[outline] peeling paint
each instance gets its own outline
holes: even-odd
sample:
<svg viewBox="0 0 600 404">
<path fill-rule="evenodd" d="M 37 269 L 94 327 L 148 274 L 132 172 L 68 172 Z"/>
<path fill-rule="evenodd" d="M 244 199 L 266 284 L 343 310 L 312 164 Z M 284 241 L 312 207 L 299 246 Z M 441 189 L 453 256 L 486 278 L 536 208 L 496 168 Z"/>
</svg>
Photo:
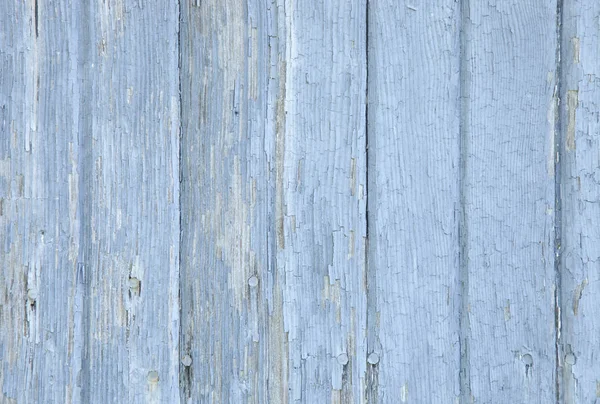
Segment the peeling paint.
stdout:
<svg viewBox="0 0 600 404">
<path fill-rule="evenodd" d="M 578 37 L 573 37 L 571 40 L 573 48 L 573 62 L 577 65 L 580 61 L 580 41 Z"/>
<path fill-rule="evenodd" d="M 281 60 L 279 75 L 279 94 L 277 98 L 276 111 L 276 158 L 276 223 L 277 245 L 279 249 L 285 248 L 284 217 L 285 213 L 284 208 L 284 183 L 283 185 L 284 175 L 285 131 L 285 110 L 286 88 L 286 62 Z"/>
<path fill-rule="evenodd" d="M 578 90 L 569 90 L 567 93 L 567 101 L 566 105 L 567 113 L 567 127 L 566 146 L 566 150 L 569 151 L 575 150 L 576 146 L 576 112 L 578 105 Z"/>
<path fill-rule="evenodd" d="M 577 285 L 574 292 L 573 301 L 573 313 L 576 317 L 578 315 L 580 299 L 581 299 L 583 292 L 588 283 L 588 282 L 587 278 L 583 280 L 581 284 Z"/>
<path fill-rule="evenodd" d="M 408 386 L 405 382 L 401 387 L 400 392 L 400 401 L 404 403 L 408 401 Z"/>
</svg>

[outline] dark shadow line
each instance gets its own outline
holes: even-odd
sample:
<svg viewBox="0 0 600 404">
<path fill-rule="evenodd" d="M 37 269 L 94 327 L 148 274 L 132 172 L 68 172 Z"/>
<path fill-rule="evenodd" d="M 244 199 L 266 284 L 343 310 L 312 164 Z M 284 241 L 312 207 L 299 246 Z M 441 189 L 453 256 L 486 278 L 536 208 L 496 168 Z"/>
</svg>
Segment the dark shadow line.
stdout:
<svg viewBox="0 0 600 404">
<path fill-rule="evenodd" d="M 458 259 L 459 271 L 458 276 L 460 303 L 458 311 L 459 325 L 459 346 L 460 352 L 459 367 L 460 403 L 471 403 L 470 366 L 470 351 L 469 347 L 470 331 L 470 323 L 468 311 L 469 299 L 468 243 L 468 227 L 466 209 L 466 184 L 468 148 L 470 101 L 470 71 L 469 67 L 470 9 L 470 0 L 462 0 L 460 4 L 459 17 L 459 36 L 458 41 L 459 53 L 459 102 L 460 106 L 459 113 L 459 170 L 458 183 L 459 201 L 457 225 L 458 229 Z"/>
<path fill-rule="evenodd" d="M 364 255 L 365 263 L 366 295 L 366 306 L 367 350 L 365 359 L 366 363 L 366 377 L 365 394 L 367 403 L 376 403 L 379 401 L 378 392 L 378 373 L 379 375 L 378 363 L 373 363 L 369 360 L 370 354 L 375 354 L 378 346 L 378 336 L 375 328 L 377 307 L 377 280 L 376 273 L 370 265 L 371 245 L 370 234 L 374 233 L 370 231 L 370 227 L 375 224 L 370 220 L 369 191 L 374 188 L 369 186 L 372 180 L 371 174 L 375 172 L 370 166 L 374 160 L 369 159 L 370 151 L 369 146 L 372 145 L 369 138 L 369 61 L 370 57 L 369 52 L 370 22 L 369 18 L 370 4 L 370 0 L 366 0 L 365 5 L 365 97 L 365 141 L 364 145 L 365 153 L 365 182 L 366 182 L 364 194 L 365 202 L 365 247 Z"/>
<path fill-rule="evenodd" d="M 562 136 L 561 101 L 561 97 L 563 93 L 562 51 L 563 25 L 563 0 L 557 0 L 556 15 L 556 52 L 555 56 L 556 70 L 556 80 L 554 93 L 555 111 L 554 134 L 554 147 L 556 155 L 554 157 L 554 260 L 555 282 L 554 296 L 555 330 L 555 385 L 556 403 L 559 404 L 561 395 L 561 376 L 560 366 L 561 346 L 560 333 L 561 335 L 562 275 L 561 266 L 562 254 L 561 250 L 562 238 L 562 200 L 561 187 L 562 177 L 561 173 L 562 169 L 561 156 L 563 155 L 562 144 L 563 134 Z"/>
</svg>

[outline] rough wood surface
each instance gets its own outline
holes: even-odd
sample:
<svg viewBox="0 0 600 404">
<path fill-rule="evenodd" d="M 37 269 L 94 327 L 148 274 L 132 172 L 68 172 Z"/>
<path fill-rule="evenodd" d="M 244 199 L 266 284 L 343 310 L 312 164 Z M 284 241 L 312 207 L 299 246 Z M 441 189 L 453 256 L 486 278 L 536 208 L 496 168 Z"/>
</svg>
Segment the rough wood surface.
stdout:
<svg viewBox="0 0 600 404">
<path fill-rule="evenodd" d="M 98 2 L 10 0 L 0 3 L 0 403 L 327 403 L 590 403 L 600 398 L 600 326 L 595 318 L 599 298 L 598 170 L 600 6 L 591 0 L 474 1 L 308 0 L 109 0 Z"/>
<path fill-rule="evenodd" d="M 81 288 L 75 280 L 82 242 L 80 236 L 81 215 L 78 209 L 78 102 L 79 84 L 76 71 L 79 62 L 76 41 L 69 29 L 76 14 L 67 8 L 36 9 L 34 2 L 10 2 L 0 3 L 0 301 L 0 401 L 4 403 L 71 402 L 77 394 L 76 382 L 81 366 L 82 341 L 76 336 L 81 330 L 72 319 L 81 312 L 76 297 Z"/>
<path fill-rule="evenodd" d="M 369 9 L 368 119 L 369 165 L 368 208 L 369 212 L 369 345 L 370 361 L 371 402 L 391 403 L 408 402 L 453 402 L 459 395 L 459 369 L 460 365 L 459 332 L 459 196 L 459 4 L 452 0 L 427 4 L 420 2 L 401 4 L 395 1 L 371 1 Z"/>
<path fill-rule="evenodd" d="M 217 401 L 284 402 L 360 399 L 364 389 L 366 302 L 364 278 L 365 214 L 365 17 L 366 5 L 357 7 L 329 2 L 287 4 L 256 1 L 234 3 L 204 1 L 185 3 L 182 16 L 182 68 L 181 83 L 183 92 L 182 195 L 183 232 L 182 237 L 182 351 L 193 359 L 194 365 L 181 373 L 186 398 L 193 401 L 194 397 Z"/>
<path fill-rule="evenodd" d="M 281 123 L 276 134 L 276 163 L 281 176 L 276 178 L 277 274 L 283 298 L 284 329 L 287 333 L 289 402 L 361 402 L 365 387 L 364 380 L 366 365 L 366 300 L 365 268 L 366 218 L 366 165 L 365 113 L 366 91 L 366 1 L 321 0 L 317 1 L 303 0 L 285 6 L 286 48 L 284 63 L 285 85 L 284 103 L 276 119 Z"/>
<path fill-rule="evenodd" d="M 264 1 L 234 2 L 192 0 L 181 3 L 181 67 L 182 113 L 181 207 L 182 215 L 181 256 L 181 302 L 182 318 L 181 355 L 192 361 L 181 368 L 182 401 L 187 402 L 267 402 L 266 396 L 273 388 L 268 369 L 283 364 L 270 362 L 269 354 L 284 353 L 283 346 L 271 345 L 266 332 L 271 327 L 283 338 L 282 327 L 275 325 L 282 306 L 267 306 L 272 294 L 268 286 L 272 285 L 274 244 L 273 179 L 275 175 L 274 148 L 274 118 L 278 88 L 278 72 L 270 67 L 277 64 L 278 49 L 271 50 L 277 15 L 275 6 Z M 282 355 L 277 361 L 286 361 Z"/>
<path fill-rule="evenodd" d="M 179 321 L 178 294 L 179 218 L 178 87 L 177 4 L 164 2 L 139 3 L 135 1 L 72 6 L 33 1 L 4 3 L 2 9 L 1 141 L 0 145 L 2 246 L 2 371 L 0 377 L 4 401 L 56 403 L 67 402 L 174 402 L 179 400 L 178 359 Z"/>
<path fill-rule="evenodd" d="M 489 0 L 485 2 L 472 1 L 463 15 L 463 118 L 464 198 L 464 242 L 465 264 L 468 269 L 468 320 L 465 340 L 470 377 L 462 391 L 478 403 L 508 402 L 545 403 L 555 402 L 555 304 L 556 284 L 554 253 L 554 212 L 555 198 L 554 159 L 554 121 L 556 70 L 556 5 L 554 1 L 539 0 L 526 2 Z"/>
<path fill-rule="evenodd" d="M 174 2 L 129 0 L 121 2 L 92 2 L 71 24 L 78 34 L 81 89 L 79 119 L 80 157 L 79 174 L 84 176 L 79 192 L 83 206 L 81 238 L 85 245 L 82 254 L 86 291 L 85 308 L 86 320 L 85 367 L 82 382 L 82 402 L 137 402 L 163 403 L 179 401 L 179 142 L 178 7 Z"/>
<path fill-rule="evenodd" d="M 561 251 L 562 259 L 561 332 L 561 347 L 560 358 L 562 385 L 562 398 L 565 403 L 590 403 L 600 401 L 600 363 L 598 355 L 600 344 L 600 322 L 597 317 L 600 298 L 600 274 L 598 267 L 600 256 L 600 230 L 597 223 L 600 212 L 599 180 L 595 177 L 600 174 L 599 148 L 600 114 L 600 3 L 583 1 L 564 2 L 561 54 L 563 68 L 560 117 L 563 136 L 561 140 L 562 182 L 562 224 Z"/>
</svg>

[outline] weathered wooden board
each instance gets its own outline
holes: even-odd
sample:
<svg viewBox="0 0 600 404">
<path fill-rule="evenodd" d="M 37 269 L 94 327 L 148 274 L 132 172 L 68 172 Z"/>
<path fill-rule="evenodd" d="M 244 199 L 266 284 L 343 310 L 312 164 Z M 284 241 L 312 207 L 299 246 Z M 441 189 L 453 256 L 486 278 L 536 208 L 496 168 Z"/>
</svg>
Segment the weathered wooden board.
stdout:
<svg viewBox="0 0 600 404">
<path fill-rule="evenodd" d="M 554 93 L 556 81 L 557 9 L 555 1 L 539 0 L 525 2 L 491 0 L 484 2 L 473 1 L 463 12 L 462 63 L 463 78 L 462 153 L 465 162 L 462 190 L 464 194 L 464 262 L 468 270 L 466 340 L 470 377 L 463 389 L 467 402 L 470 394 L 476 403 L 508 402 L 547 403 L 556 401 L 555 381 L 556 345 L 555 310 L 556 281 L 554 251 L 555 160 L 554 141 Z"/>
<path fill-rule="evenodd" d="M 281 320 L 281 296 L 275 306 L 266 305 L 272 295 L 275 244 L 273 200 L 275 113 L 279 85 L 277 65 L 277 8 L 268 1 L 226 2 L 216 0 L 181 2 L 181 76 L 182 103 L 181 210 L 182 214 L 181 255 L 181 354 L 186 360 L 181 369 L 182 402 L 267 402 L 269 394 L 286 374 L 275 371 L 284 369 L 286 358 L 283 345 L 269 340 L 268 329 L 283 339 Z"/>
<path fill-rule="evenodd" d="M 277 120 L 280 124 L 276 137 L 276 162 L 278 170 L 276 189 L 277 274 L 283 298 L 284 329 L 287 334 L 289 362 L 289 402 L 362 402 L 366 366 L 366 290 L 365 253 L 366 231 L 366 142 L 365 134 L 366 70 L 366 1 L 304 0 L 285 5 L 286 48 L 283 71 L 285 83 L 284 105 L 278 112 Z"/>
<path fill-rule="evenodd" d="M 76 12 L 67 7 L 45 7 L 34 2 L 9 1 L 0 3 L 0 335 L 0 402 L 5 403 L 54 403 L 75 401 L 77 393 L 75 384 L 81 367 L 81 327 L 73 321 L 80 311 L 75 299 L 82 286 L 76 283 L 77 262 L 80 258 L 82 242 L 80 238 L 81 214 L 79 210 L 79 143 L 77 133 L 79 115 L 78 44 L 71 31 Z"/>
<path fill-rule="evenodd" d="M 599 136 L 600 132 L 600 2 L 579 1 L 564 2 L 561 51 L 562 74 L 560 119 L 561 125 L 562 223 L 561 252 L 562 256 L 561 335 L 561 346 L 560 359 L 562 382 L 562 398 L 564 403 L 590 403 L 600 401 L 600 361 L 597 354 L 600 343 L 600 321 L 598 317 L 598 304 L 600 300 L 600 229 L 597 223 L 600 216 L 600 187 L 596 176 L 600 174 Z"/>
<path fill-rule="evenodd" d="M 361 397 L 364 388 L 366 304 L 365 277 L 365 91 L 366 56 L 365 3 L 358 7 L 330 2 L 291 5 L 257 1 L 235 3 L 202 1 L 185 3 L 182 15 L 182 215 L 182 352 L 194 361 L 182 371 L 184 399 L 247 402 L 318 402 Z"/>
<path fill-rule="evenodd" d="M 460 395 L 459 376 L 460 361 L 459 332 L 460 291 L 459 286 L 459 119 L 460 113 L 459 90 L 459 4 L 452 0 L 428 4 L 421 2 L 372 1 L 369 8 L 368 119 L 369 182 L 368 189 L 369 240 L 369 330 L 370 402 L 392 403 L 405 402 L 454 402 Z"/>
<path fill-rule="evenodd" d="M 2 179 L 2 296 L 2 400 L 20 402 L 174 402 L 179 400 L 178 353 L 179 137 L 177 4 L 129 1 L 121 3 L 99 3 L 93 6 L 43 2 L 13 2 L 2 9 L 2 135 L 0 144 Z"/>
<path fill-rule="evenodd" d="M 93 2 L 85 7 L 72 25 L 79 42 L 80 79 L 82 83 L 80 102 L 79 131 L 81 148 L 80 173 L 84 178 L 80 194 L 83 206 L 82 239 L 86 244 L 83 254 L 84 269 L 87 288 L 86 305 L 86 335 L 85 368 L 82 381 L 82 402 L 151 402 L 162 403 L 179 401 L 179 226 L 179 143 L 178 8 L 177 3 L 157 0 L 143 2 L 128 0 L 121 2 Z"/>
</svg>

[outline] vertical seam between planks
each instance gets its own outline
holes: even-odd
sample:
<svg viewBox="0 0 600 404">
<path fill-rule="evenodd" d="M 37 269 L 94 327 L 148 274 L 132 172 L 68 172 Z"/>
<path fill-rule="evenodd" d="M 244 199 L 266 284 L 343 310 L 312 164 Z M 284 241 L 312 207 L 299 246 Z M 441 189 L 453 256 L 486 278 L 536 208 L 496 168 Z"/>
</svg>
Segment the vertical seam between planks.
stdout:
<svg viewBox="0 0 600 404">
<path fill-rule="evenodd" d="M 460 400 L 463 404 L 471 402 L 470 365 L 469 339 L 470 335 L 469 310 L 469 284 L 467 239 L 468 233 L 466 210 L 466 187 L 465 183 L 467 158 L 470 91 L 469 61 L 468 56 L 469 24 L 470 6 L 469 0 L 462 0 L 460 4 L 459 17 L 459 36 L 458 41 L 459 53 L 459 95 L 460 99 L 459 112 L 459 170 L 458 183 L 459 201 L 457 227 L 458 225 L 458 238 L 459 290 L 460 302 L 458 311 L 459 329 L 459 347 L 460 351 L 459 366 Z"/>
<path fill-rule="evenodd" d="M 371 181 L 370 174 L 374 171 L 370 169 L 369 152 L 369 39 L 369 6 L 370 0 L 366 0 L 365 5 L 365 111 L 365 177 L 366 181 L 364 197 L 365 197 L 365 249 L 364 253 L 365 265 L 366 289 L 366 303 L 367 350 L 365 360 L 367 365 L 365 401 L 369 403 L 378 401 L 378 364 L 369 362 L 369 356 L 376 350 L 378 337 L 375 330 L 377 302 L 376 287 L 376 274 L 370 267 L 370 254 L 371 250 L 370 235 L 370 227 L 369 192 L 372 187 L 368 187 Z"/>
<path fill-rule="evenodd" d="M 365 5 L 366 8 L 365 13 L 365 92 L 364 97 L 365 107 L 365 140 L 364 145 L 365 151 L 365 178 L 366 182 L 364 194 L 365 202 L 365 236 L 366 238 L 364 256 L 365 260 L 365 269 L 367 276 L 367 282 L 367 303 L 370 294 L 369 281 L 370 276 L 369 267 L 369 202 L 369 138 L 368 119 L 369 101 L 368 97 L 369 77 L 369 0 L 366 0 Z M 367 316 L 367 331 L 369 328 L 369 316 Z"/>
<path fill-rule="evenodd" d="M 562 277 L 561 264 L 562 256 L 561 252 L 562 232 L 562 204 L 561 185 L 562 177 L 561 173 L 562 139 L 562 123 L 560 107 L 561 107 L 560 99 L 562 95 L 562 68 L 561 55 L 562 49 L 561 45 L 563 34 L 562 26 L 563 20 L 563 0 L 557 0 L 556 15 L 556 51 L 555 55 L 556 71 L 556 80 L 554 94 L 554 108 L 555 112 L 554 129 L 554 146 L 556 155 L 554 157 L 554 242 L 554 257 L 555 285 L 554 291 L 555 333 L 555 384 L 556 404 L 560 403 L 561 389 L 560 365 L 561 347 L 561 309 L 562 301 L 561 297 L 562 289 Z"/>
<path fill-rule="evenodd" d="M 76 29 L 76 36 L 82 35 L 84 39 L 78 41 L 77 50 L 78 54 L 77 73 L 79 97 L 78 135 L 78 161 L 77 166 L 79 181 L 78 186 L 79 244 L 75 278 L 77 299 L 81 304 L 81 320 L 81 335 L 75 335 L 79 340 L 74 342 L 74 349 L 80 349 L 81 361 L 79 370 L 81 377 L 77 377 L 80 388 L 78 400 L 84 403 L 90 402 L 91 392 L 90 367 L 89 357 L 91 334 L 90 330 L 91 312 L 89 301 L 91 294 L 91 275 L 90 270 L 92 266 L 89 262 L 93 251 L 90 247 L 91 239 L 91 206 L 88 197 L 90 190 L 92 176 L 86 164 L 87 160 L 93 161 L 91 153 L 91 142 L 86 141 L 86 137 L 92 137 L 93 123 L 88 119 L 91 114 L 89 103 L 81 101 L 92 95 L 92 89 L 88 87 L 86 77 L 88 68 L 87 64 L 92 58 L 91 53 L 93 48 L 91 44 L 94 26 L 90 23 L 91 5 L 83 1 L 80 11 L 81 22 Z M 36 0 L 36 15 L 38 4 Z"/>
<path fill-rule="evenodd" d="M 369 101 L 368 97 L 369 77 L 369 0 L 366 0 L 365 5 L 366 9 L 365 14 L 365 100 L 364 98 L 365 106 L 365 141 L 364 145 L 365 149 L 365 176 L 366 180 L 365 193 L 365 209 L 366 237 L 368 244 L 369 237 L 369 214 L 368 216 L 369 208 L 368 202 L 369 180 L 369 140 L 368 117 Z M 365 257 L 367 257 L 368 245 L 367 245 L 365 249 Z M 368 259 L 367 264 L 368 266 Z"/>
<path fill-rule="evenodd" d="M 34 20 L 35 34 L 36 40 L 39 36 L 39 13 L 38 0 L 34 0 Z"/>
<path fill-rule="evenodd" d="M 181 297 L 182 293 L 182 266 L 183 226 L 182 219 L 183 169 L 182 154 L 183 120 L 182 83 L 182 43 L 181 39 L 182 33 L 182 0 L 178 0 L 177 3 L 178 16 L 177 21 L 177 37 L 178 69 L 177 75 L 178 83 L 179 121 L 178 140 L 178 168 L 179 194 L 178 198 L 179 228 L 178 240 L 179 244 L 177 261 L 179 269 L 178 276 L 178 295 L 177 300 L 179 307 L 179 318 L 178 355 L 177 361 L 179 370 L 178 383 L 179 399 L 180 403 L 184 402 L 185 391 L 182 376 L 185 372 L 184 366 L 180 359 L 184 356 L 184 352 L 182 352 L 184 334 L 183 325 L 183 310 Z"/>
</svg>

